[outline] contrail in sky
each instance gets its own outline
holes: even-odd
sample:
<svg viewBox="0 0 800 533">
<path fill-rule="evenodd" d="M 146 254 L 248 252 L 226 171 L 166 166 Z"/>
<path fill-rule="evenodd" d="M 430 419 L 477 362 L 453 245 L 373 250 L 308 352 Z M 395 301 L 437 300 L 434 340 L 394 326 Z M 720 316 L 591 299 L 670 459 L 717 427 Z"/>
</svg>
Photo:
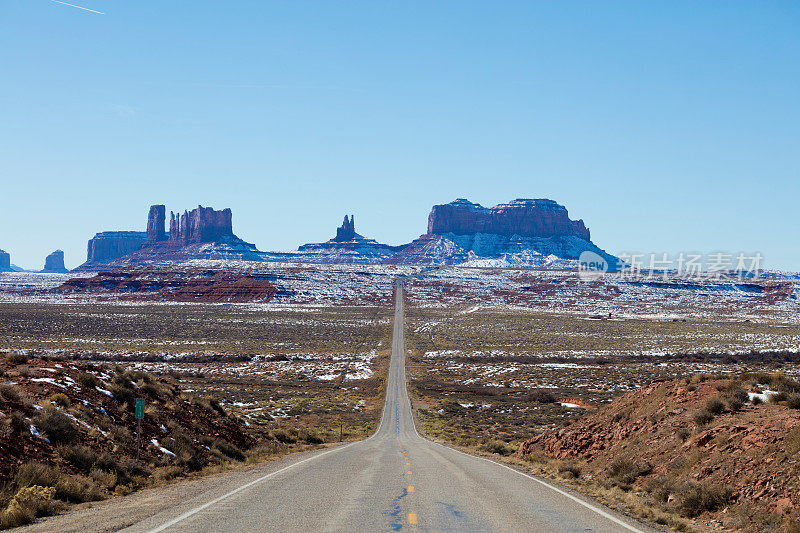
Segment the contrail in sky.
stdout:
<svg viewBox="0 0 800 533">
<path fill-rule="evenodd" d="M 105 13 L 94 10 L 76 5 L 72 4 L 59 0 L 50 0 L 52 1 L 61 4 L 73 7 L 91 12 L 99 14 L 105 14 Z"/>
</svg>

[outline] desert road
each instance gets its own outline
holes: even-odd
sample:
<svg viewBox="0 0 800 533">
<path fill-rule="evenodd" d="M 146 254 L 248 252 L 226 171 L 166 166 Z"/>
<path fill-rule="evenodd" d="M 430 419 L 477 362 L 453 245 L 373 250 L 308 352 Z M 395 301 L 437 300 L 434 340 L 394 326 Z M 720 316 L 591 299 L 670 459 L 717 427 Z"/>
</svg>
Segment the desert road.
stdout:
<svg viewBox="0 0 800 533">
<path fill-rule="evenodd" d="M 185 491 L 181 500 L 143 516 L 129 517 L 124 530 L 134 532 L 187 531 L 346 531 L 373 532 L 411 530 L 436 531 L 463 531 L 608 532 L 652 530 L 597 503 L 569 493 L 547 483 L 492 461 L 469 455 L 422 438 L 416 431 L 406 387 L 402 284 L 398 282 L 390 368 L 384 409 L 379 429 L 366 440 L 276 461 L 208 490 L 202 489 Z M 103 528 L 87 509 L 85 526 Z M 59 525 L 59 521 L 40 523 L 45 528 Z M 113 513 L 113 503 L 106 507 L 106 513 Z M 108 529 L 120 529 L 106 522 Z"/>
</svg>

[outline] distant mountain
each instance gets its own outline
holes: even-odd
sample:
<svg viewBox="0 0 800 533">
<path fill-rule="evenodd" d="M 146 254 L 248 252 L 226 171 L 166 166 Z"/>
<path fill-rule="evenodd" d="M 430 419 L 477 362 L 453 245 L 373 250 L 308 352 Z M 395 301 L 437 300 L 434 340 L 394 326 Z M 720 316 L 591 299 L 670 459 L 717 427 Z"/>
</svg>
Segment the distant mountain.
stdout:
<svg viewBox="0 0 800 533">
<path fill-rule="evenodd" d="M 613 268 L 618 259 L 591 243 L 589 230 L 582 220 L 571 220 L 564 206 L 547 199 L 519 199 L 490 208 L 459 198 L 452 203 L 433 206 L 429 216 L 427 232 L 409 244 L 394 247 L 357 234 L 353 215 L 345 216 L 334 237 L 325 242 L 303 244 L 294 252 L 263 252 L 233 234 L 231 209 L 217 210 L 202 206 L 182 214 L 170 214 L 169 232 L 166 231 L 166 211 L 163 205 L 150 206 L 146 231 L 114 231 L 97 233 L 87 244 L 87 261 L 76 270 L 103 270 L 126 266 L 203 259 L 324 263 L 456 265 L 498 267 L 574 268 L 582 252 L 591 251 L 605 258 Z"/>
<path fill-rule="evenodd" d="M 152 205 L 149 212 L 146 232 L 122 231 L 97 233 L 89 242 L 87 249 L 87 261 L 75 270 L 100 270 L 132 265 L 187 261 L 193 259 L 208 259 L 263 260 L 262 253 L 253 246 L 232 233 L 232 213 L 230 209 L 218 210 L 208 207 L 199 206 L 194 210 L 176 214 L 171 212 L 169 233 L 166 229 L 165 205 Z"/>
<path fill-rule="evenodd" d="M 420 264 L 441 265 L 464 264 L 479 266 L 536 267 L 573 266 L 583 251 L 591 251 L 605 258 L 611 265 L 616 265 L 617 259 L 592 243 L 589 231 L 582 220 L 571 220 L 565 207 L 549 199 L 519 199 L 489 208 L 458 198 L 452 203 L 433 206 L 428 221 L 428 231 L 385 262 L 396 264 Z"/>
</svg>

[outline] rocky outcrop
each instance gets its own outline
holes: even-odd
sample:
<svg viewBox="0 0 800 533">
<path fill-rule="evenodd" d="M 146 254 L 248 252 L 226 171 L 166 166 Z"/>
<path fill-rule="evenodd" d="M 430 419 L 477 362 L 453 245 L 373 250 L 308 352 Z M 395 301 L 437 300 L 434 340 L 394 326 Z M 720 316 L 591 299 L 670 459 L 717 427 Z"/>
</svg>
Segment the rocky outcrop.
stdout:
<svg viewBox="0 0 800 533">
<path fill-rule="evenodd" d="M 167 236 L 165 232 L 165 205 L 152 205 L 149 210 L 146 233 L 146 242 L 151 243 L 166 240 Z"/>
<path fill-rule="evenodd" d="M 166 218 L 165 205 L 153 205 L 149 209 L 146 232 L 105 232 L 97 234 L 89 243 L 86 262 L 76 270 L 94 270 L 132 265 L 182 261 L 193 259 L 213 259 L 262 260 L 263 253 L 257 250 L 255 246 L 240 239 L 232 231 L 232 209 L 217 210 L 201 206 L 182 214 L 171 212 L 169 232 L 165 232 Z"/>
<path fill-rule="evenodd" d="M 565 207 L 549 199 L 519 199 L 490 208 L 486 208 L 465 199 L 458 199 L 448 204 L 436 205 L 432 208 L 428 221 L 428 234 L 444 235 L 450 233 L 457 235 L 465 235 L 481 233 L 507 236 L 534 237 L 574 236 L 590 242 L 590 234 L 582 220 L 571 220 Z"/>
<path fill-rule="evenodd" d="M 10 260 L 10 254 L 0 249 L 0 272 L 5 272 L 12 271 Z"/>
<path fill-rule="evenodd" d="M 366 238 L 355 232 L 353 215 L 345 216 L 342 226 L 337 228 L 336 236 L 324 243 L 310 243 L 302 245 L 298 248 L 298 252 L 281 258 L 280 260 L 289 260 L 319 263 L 373 264 L 380 263 L 397 253 L 403 247 L 398 247 L 382 244 L 373 239 Z"/>
<path fill-rule="evenodd" d="M 354 219 L 353 215 L 350 215 L 349 221 L 347 215 L 345 215 L 343 223 L 337 230 L 336 238 L 334 237 L 333 241 L 340 242 L 353 240 L 356 236 L 354 224 Z"/>
<path fill-rule="evenodd" d="M 199 206 L 195 209 L 177 215 L 171 212 L 169 240 L 184 244 L 213 242 L 226 237 L 233 237 L 232 226 L 232 212 L 230 208 L 218 211 L 210 207 Z"/>
<path fill-rule="evenodd" d="M 61 250 L 56 250 L 50 254 L 46 257 L 43 272 L 54 273 L 60 273 L 67 272 L 64 263 L 64 252 Z"/>
<path fill-rule="evenodd" d="M 147 241 L 147 233 L 136 231 L 110 231 L 98 233 L 88 241 L 87 250 L 87 263 L 96 264 L 103 264 L 133 252 L 142 247 Z"/>
</svg>

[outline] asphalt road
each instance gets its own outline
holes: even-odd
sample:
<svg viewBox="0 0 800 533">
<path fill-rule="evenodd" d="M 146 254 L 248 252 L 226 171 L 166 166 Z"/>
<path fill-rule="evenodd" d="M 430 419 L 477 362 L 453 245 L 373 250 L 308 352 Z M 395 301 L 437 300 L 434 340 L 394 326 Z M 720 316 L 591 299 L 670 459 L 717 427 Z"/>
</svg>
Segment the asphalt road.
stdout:
<svg viewBox="0 0 800 533">
<path fill-rule="evenodd" d="M 364 441 L 288 457 L 255 468 L 160 489 L 151 489 L 90 509 L 80 510 L 30 526 L 31 531 L 126 531 L 135 532 L 184 531 L 344 531 L 373 532 L 412 530 L 437 531 L 463 531 L 606 532 L 651 530 L 592 501 L 487 459 L 473 456 L 421 438 L 415 428 L 406 387 L 402 287 L 398 285 L 391 358 L 384 410 L 378 432 Z"/>
</svg>

